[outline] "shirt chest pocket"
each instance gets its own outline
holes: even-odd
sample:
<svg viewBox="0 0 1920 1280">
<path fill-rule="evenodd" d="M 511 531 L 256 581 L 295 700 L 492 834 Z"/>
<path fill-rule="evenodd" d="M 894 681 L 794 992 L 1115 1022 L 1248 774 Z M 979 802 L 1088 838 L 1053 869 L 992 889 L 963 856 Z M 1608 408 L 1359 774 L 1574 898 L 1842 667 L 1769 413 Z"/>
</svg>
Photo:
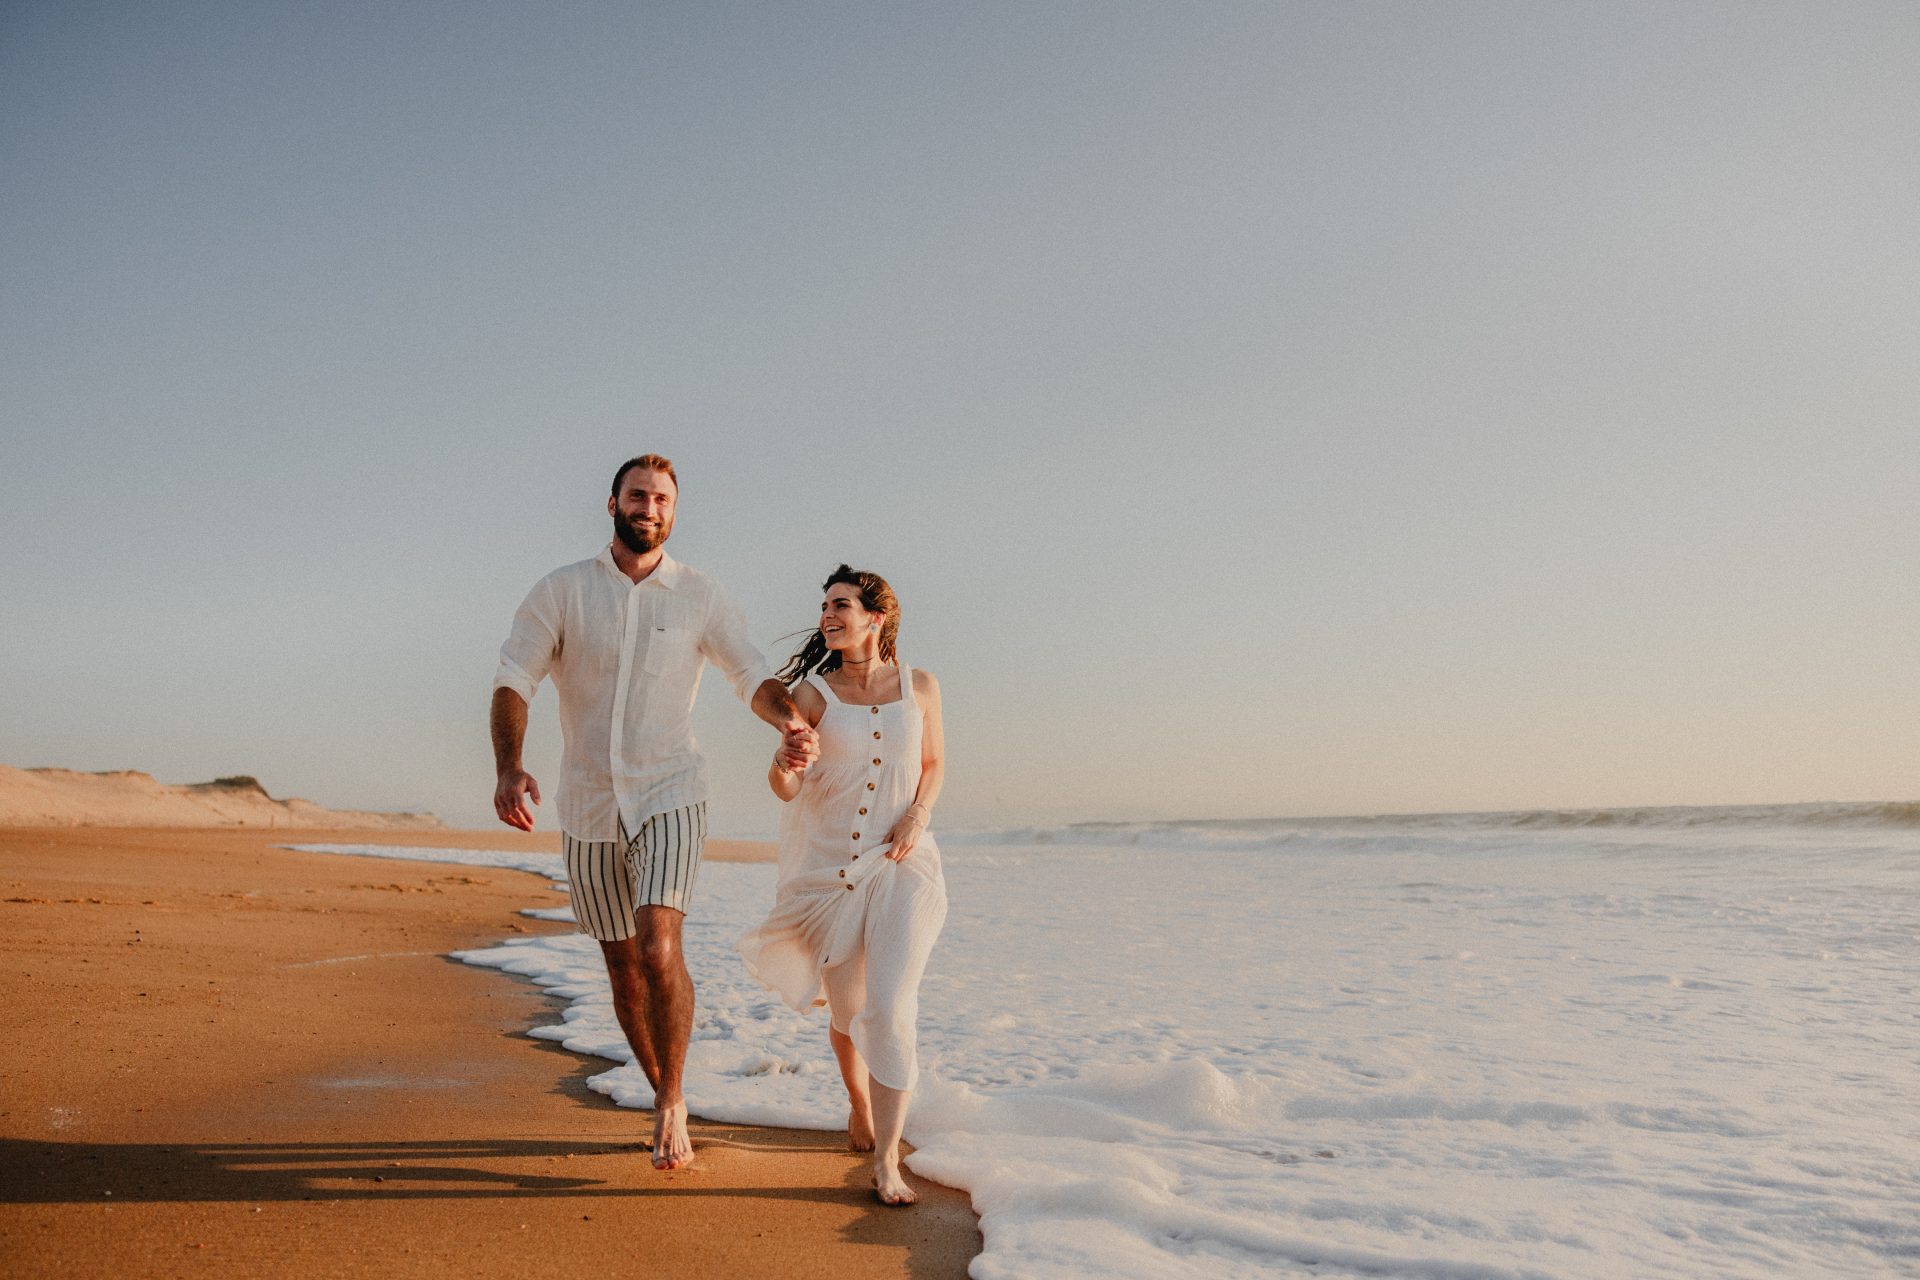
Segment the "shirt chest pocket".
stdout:
<svg viewBox="0 0 1920 1280">
<path fill-rule="evenodd" d="M 657 676 L 691 671 L 699 657 L 697 650 L 697 632 L 685 619 L 667 618 L 651 623 L 642 639 L 641 667 L 647 674 Z"/>
</svg>

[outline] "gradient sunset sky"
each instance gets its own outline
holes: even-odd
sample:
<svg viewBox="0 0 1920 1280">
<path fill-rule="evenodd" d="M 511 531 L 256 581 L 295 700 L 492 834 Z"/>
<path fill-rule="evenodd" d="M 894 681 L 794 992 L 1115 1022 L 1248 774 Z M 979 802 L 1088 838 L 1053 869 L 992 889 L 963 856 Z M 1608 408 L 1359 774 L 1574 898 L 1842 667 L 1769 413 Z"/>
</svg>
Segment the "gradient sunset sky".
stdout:
<svg viewBox="0 0 1920 1280">
<path fill-rule="evenodd" d="M 905 600 L 903 652 L 943 680 L 952 761 L 939 824 L 1915 797 L 1920 777 L 1920 5 L 1894 4 L 103 4 L 14 2 L 0 9 L 0 654 L 0 763 L 146 770 L 172 782 L 251 772 L 277 795 L 491 822 L 485 705 L 511 611 L 538 576 L 605 544 L 605 490 L 620 459 L 651 449 L 675 458 L 684 488 L 672 553 L 725 581 L 771 655 L 815 617 L 822 578 L 842 560 L 889 575 Z M 699 712 L 720 833 L 766 834 L 776 808 L 760 781 L 773 739 L 710 677 Z M 551 690 L 537 700 L 530 767 L 557 777 Z"/>
</svg>

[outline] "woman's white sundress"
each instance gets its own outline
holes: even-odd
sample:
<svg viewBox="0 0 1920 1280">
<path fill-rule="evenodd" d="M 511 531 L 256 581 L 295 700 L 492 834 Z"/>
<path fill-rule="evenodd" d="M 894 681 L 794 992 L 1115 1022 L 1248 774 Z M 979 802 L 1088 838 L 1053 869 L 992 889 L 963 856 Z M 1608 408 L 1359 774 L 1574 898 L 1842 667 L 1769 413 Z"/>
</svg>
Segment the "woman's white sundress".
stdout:
<svg viewBox="0 0 1920 1280">
<path fill-rule="evenodd" d="M 778 879 L 773 912 L 737 944 L 750 972 L 797 1011 L 808 1012 L 825 986 L 833 1027 L 852 1038 L 874 1079 L 892 1089 L 911 1090 L 917 1079 L 915 1032 L 919 981 L 946 914 L 946 894 L 937 844 L 928 831 L 900 863 L 886 857 L 888 834 L 914 800 L 921 774 L 922 719 L 906 664 L 899 664 L 900 699 L 879 705 L 843 703 L 817 675 L 808 677 L 826 702 L 818 727 L 821 755 L 802 777 L 801 790 L 783 813 L 778 848 Z"/>
</svg>

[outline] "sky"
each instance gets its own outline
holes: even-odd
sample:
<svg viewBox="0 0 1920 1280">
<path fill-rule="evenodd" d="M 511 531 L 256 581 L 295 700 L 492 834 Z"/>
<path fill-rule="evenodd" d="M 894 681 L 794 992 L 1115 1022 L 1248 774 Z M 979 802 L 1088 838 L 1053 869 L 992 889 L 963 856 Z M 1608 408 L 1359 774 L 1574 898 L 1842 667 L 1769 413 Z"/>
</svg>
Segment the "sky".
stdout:
<svg viewBox="0 0 1920 1280">
<path fill-rule="evenodd" d="M 487 693 L 512 610 L 538 577 L 604 546 L 612 469 L 645 450 L 673 457 L 683 484 L 672 554 L 719 577 L 776 660 L 816 616 L 822 580 L 843 560 L 887 575 L 903 598 L 902 654 L 941 677 L 950 763 L 938 826 L 1920 796 L 1920 7 L 1895 4 L 975 4 L 4 3 L 0 18 L 0 763 L 146 771 L 173 783 L 248 772 L 277 795 L 491 822 Z M 720 834 L 766 835 L 778 812 L 762 781 L 774 738 L 709 673 L 697 717 Z M 535 700 L 528 767 L 558 777 L 551 690 Z"/>
</svg>

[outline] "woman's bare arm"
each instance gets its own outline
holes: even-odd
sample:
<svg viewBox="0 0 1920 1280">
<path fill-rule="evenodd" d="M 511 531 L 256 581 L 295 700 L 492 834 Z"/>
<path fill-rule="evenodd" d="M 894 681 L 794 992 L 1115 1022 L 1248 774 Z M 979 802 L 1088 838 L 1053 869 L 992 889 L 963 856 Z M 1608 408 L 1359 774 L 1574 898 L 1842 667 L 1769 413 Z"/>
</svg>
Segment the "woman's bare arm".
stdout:
<svg viewBox="0 0 1920 1280">
<path fill-rule="evenodd" d="M 937 802 L 944 780 L 944 742 L 939 684 L 931 673 L 919 668 L 913 668 L 913 695 L 918 701 L 923 718 L 920 779 L 913 802 L 889 835 L 892 846 L 887 856 L 897 862 L 909 855 L 930 822 L 933 805 Z"/>
<path fill-rule="evenodd" d="M 770 789 L 782 802 L 790 802 L 799 794 L 804 769 L 790 769 L 783 763 L 786 755 L 784 747 L 776 750 L 769 767 L 768 778 Z M 824 700 L 816 689 L 803 682 L 793 691 L 792 700 L 799 713 L 811 727 L 817 727 L 825 708 Z"/>
</svg>

